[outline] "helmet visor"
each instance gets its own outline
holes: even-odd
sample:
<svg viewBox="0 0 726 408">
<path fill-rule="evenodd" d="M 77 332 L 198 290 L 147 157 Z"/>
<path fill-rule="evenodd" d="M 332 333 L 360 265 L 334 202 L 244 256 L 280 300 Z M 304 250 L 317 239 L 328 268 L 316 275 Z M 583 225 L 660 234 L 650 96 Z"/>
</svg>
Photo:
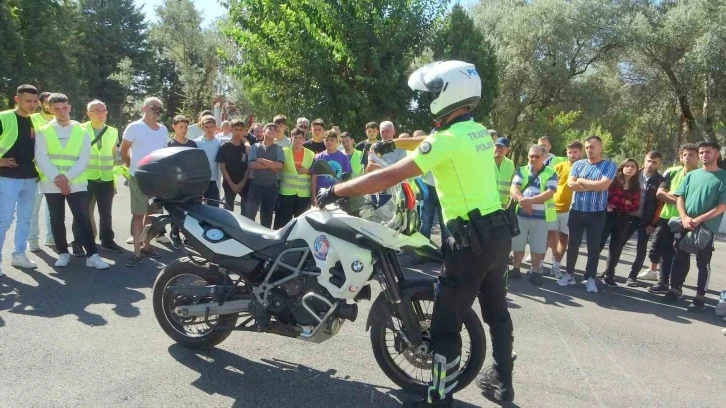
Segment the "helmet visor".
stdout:
<svg viewBox="0 0 726 408">
<path fill-rule="evenodd" d="M 444 86 L 444 81 L 435 73 L 434 68 L 442 62 L 436 61 L 425 65 L 419 68 L 411 74 L 408 80 L 408 86 L 413 90 L 437 93 L 441 92 Z"/>
</svg>

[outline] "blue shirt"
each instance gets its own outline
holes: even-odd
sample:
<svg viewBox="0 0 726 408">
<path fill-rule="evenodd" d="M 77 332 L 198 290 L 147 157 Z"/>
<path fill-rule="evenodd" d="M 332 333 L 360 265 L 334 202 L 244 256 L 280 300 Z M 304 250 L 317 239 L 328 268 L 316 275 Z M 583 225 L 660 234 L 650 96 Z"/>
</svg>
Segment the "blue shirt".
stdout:
<svg viewBox="0 0 726 408">
<path fill-rule="evenodd" d="M 576 177 L 594 181 L 599 181 L 603 178 L 613 180 L 615 175 L 616 169 L 615 164 L 610 161 L 604 159 L 599 162 L 591 165 L 586 158 L 573 163 L 569 177 Z M 586 212 L 597 212 L 606 210 L 608 195 L 607 190 L 602 191 L 586 191 L 582 192 L 578 191 L 574 192 L 571 206 L 571 210 Z"/>
<path fill-rule="evenodd" d="M 531 166 L 528 166 L 530 172 L 528 182 L 522 178 L 521 168 L 518 167 L 515 172 L 512 182 L 521 188 L 522 184 L 527 184 L 527 188 L 521 192 L 524 198 L 530 198 L 539 195 L 542 191 L 542 187 L 540 184 L 540 177 L 533 171 Z M 516 214 L 522 218 L 531 219 L 545 220 L 545 204 L 532 204 L 532 213 L 530 214 L 525 213 L 520 207 Z M 557 174 L 555 171 L 552 176 L 548 179 L 546 181 L 544 189 L 555 191 L 557 190 L 558 182 Z"/>
</svg>

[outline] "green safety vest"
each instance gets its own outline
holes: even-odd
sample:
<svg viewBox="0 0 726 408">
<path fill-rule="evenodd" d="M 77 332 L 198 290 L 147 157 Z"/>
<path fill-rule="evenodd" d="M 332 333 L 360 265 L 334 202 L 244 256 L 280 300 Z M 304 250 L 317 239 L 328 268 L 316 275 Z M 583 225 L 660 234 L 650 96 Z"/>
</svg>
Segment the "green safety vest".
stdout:
<svg viewBox="0 0 726 408">
<path fill-rule="evenodd" d="M 0 157 L 3 157 L 14 145 L 18 138 L 17 119 L 13 110 L 8 110 L 0 112 L 0 122 L 2 125 L 3 130 L 0 136 Z"/>
<path fill-rule="evenodd" d="M 554 156 L 547 167 L 549 167 L 553 168 L 555 165 L 565 161 L 568 158 L 559 156 Z"/>
<path fill-rule="evenodd" d="M 679 186 L 685 177 L 686 174 L 684 166 L 676 166 L 668 169 L 664 172 L 664 176 L 670 179 L 670 192 L 674 192 Z M 667 220 L 673 217 L 680 217 L 679 213 L 675 204 L 670 204 L 666 203 L 662 208 L 660 215 L 660 218 Z"/>
<path fill-rule="evenodd" d="M 64 149 L 61 147 L 59 139 L 55 130 L 52 124 L 48 124 L 40 129 L 45 139 L 47 146 L 47 153 L 51 162 L 56 168 L 60 174 L 65 174 L 79 159 L 86 130 L 79 124 L 74 124 L 68 141 Z M 88 182 L 85 173 L 83 173 L 72 180 L 68 180 L 70 184 L 84 184 Z M 40 173 L 40 180 L 50 180 L 45 174 Z"/>
<path fill-rule="evenodd" d="M 552 222 L 557 219 L 557 215 L 553 198 L 549 198 L 544 204 L 545 212 L 545 222 Z M 546 181 L 557 173 L 550 167 L 544 167 L 539 175 L 540 191 L 544 192 L 546 188 Z M 522 166 L 520 170 L 523 180 L 523 185 L 525 185 L 529 179 L 530 173 L 528 166 Z M 517 204 L 517 212 L 521 208 Z"/>
<path fill-rule="evenodd" d="M 294 161 L 292 146 L 283 148 L 285 162 L 284 163 L 280 188 L 280 194 L 287 196 L 310 197 L 311 179 L 309 174 L 298 174 Z M 303 158 L 302 167 L 310 170 L 315 155 L 311 150 L 303 147 Z"/>
<path fill-rule="evenodd" d="M 500 198 L 503 207 L 509 203 L 511 183 L 514 175 L 515 167 L 513 161 L 505 157 L 504 157 L 501 164 L 497 166 L 495 161 L 495 173 L 497 181 Z"/>
<path fill-rule="evenodd" d="M 349 155 L 352 172 L 354 177 L 360 176 L 363 172 L 363 167 L 361 162 L 362 160 L 362 152 L 354 149 L 353 155 Z"/>
<path fill-rule="evenodd" d="M 100 141 L 102 146 L 100 150 L 98 147 L 98 142 L 92 145 L 90 151 L 90 157 L 88 165 L 85 171 L 85 177 L 89 180 L 113 181 L 115 177 L 114 174 L 114 161 L 113 150 L 118 138 L 118 132 L 116 128 L 108 126 Z M 82 124 L 83 128 L 85 128 L 91 138 L 95 134 L 90 121 Z"/>
</svg>

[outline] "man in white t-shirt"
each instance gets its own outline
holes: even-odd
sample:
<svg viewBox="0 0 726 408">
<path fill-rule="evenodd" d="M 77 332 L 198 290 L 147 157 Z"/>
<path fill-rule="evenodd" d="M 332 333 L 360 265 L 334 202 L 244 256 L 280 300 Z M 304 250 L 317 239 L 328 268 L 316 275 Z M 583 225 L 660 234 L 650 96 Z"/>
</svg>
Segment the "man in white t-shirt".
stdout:
<svg viewBox="0 0 726 408">
<path fill-rule="evenodd" d="M 168 131 L 165 126 L 157 122 L 163 112 L 162 103 L 158 98 L 150 97 L 145 100 L 142 108 L 143 114 L 142 119 L 131 123 L 125 128 L 121 149 L 121 157 L 128 167 L 130 176 L 129 185 L 131 200 L 132 224 L 132 233 L 134 240 L 134 255 L 125 264 L 130 267 L 137 265 L 143 261 L 143 255 L 154 257 L 159 256 L 150 244 L 150 237 L 143 240 L 141 236 L 144 224 L 150 222 L 147 216 L 150 212 L 149 205 L 149 197 L 142 193 L 134 176 L 138 163 L 142 158 L 156 150 L 165 148 L 168 138 Z"/>
</svg>

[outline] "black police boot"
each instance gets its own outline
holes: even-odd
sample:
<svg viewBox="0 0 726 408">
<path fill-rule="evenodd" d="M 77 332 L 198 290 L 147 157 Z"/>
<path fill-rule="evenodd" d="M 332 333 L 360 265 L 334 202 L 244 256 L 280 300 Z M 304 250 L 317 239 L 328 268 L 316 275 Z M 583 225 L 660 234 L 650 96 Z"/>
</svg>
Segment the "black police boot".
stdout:
<svg viewBox="0 0 726 408">
<path fill-rule="evenodd" d="M 404 402 L 402 406 L 404 408 L 449 408 L 453 406 L 453 396 L 449 396 L 442 400 L 432 400 L 431 404 L 427 400 L 427 398 L 417 399 L 419 400 L 408 401 Z"/>
<path fill-rule="evenodd" d="M 491 400 L 501 403 L 508 403 L 514 401 L 514 391 L 511 378 L 503 381 L 497 372 L 492 366 L 487 371 L 479 375 L 476 380 L 476 385 L 482 390 L 485 397 Z"/>
</svg>

